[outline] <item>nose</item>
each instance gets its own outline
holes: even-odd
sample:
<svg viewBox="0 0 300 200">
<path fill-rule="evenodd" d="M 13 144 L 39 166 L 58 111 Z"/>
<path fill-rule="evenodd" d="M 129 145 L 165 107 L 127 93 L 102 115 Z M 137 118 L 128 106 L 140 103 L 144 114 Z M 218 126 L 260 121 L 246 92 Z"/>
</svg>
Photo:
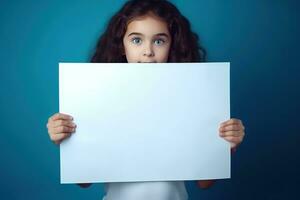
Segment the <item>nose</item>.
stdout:
<svg viewBox="0 0 300 200">
<path fill-rule="evenodd" d="M 153 49 L 152 44 L 146 44 L 143 52 L 143 56 L 149 57 L 153 57 L 154 56 L 154 52 Z"/>
</svg>

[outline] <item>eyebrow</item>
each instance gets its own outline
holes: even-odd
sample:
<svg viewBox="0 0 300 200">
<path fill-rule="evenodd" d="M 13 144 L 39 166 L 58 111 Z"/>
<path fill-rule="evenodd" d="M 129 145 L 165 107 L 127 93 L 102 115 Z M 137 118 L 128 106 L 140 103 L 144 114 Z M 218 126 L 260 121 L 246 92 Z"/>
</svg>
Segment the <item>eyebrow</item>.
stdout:
<svg viewBox="0 0 300 200">
<path fill-rule="evenodd" d="M 167 38 L 169 38 L 169 35 L 165 33 L 158 33 L 154 35 L 157 36 L 163 36 Z M 135 32 L 133 32 L 129 34 L 128 37 L 132 35 L 138 35 L 143 36 L 143 34 L 141 33 Z"/>
</svg>

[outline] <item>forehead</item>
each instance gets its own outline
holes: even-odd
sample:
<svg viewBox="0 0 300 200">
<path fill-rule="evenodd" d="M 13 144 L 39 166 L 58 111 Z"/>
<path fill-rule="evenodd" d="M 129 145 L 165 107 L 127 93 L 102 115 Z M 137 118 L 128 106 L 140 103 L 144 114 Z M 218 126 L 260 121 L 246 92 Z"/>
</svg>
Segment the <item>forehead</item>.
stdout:
<svg viewBox="0 0 300 200">
<path fill-rule="evenodd" d="M 147 15 L 135 18 L 128 23 L 127 28 L 127 33 L 130 34 L 130 32 L 136 32 L 144 34 L 151 34 L 164 33 L 169 34 L 168 26 L 166 22 L 162 19 L 154 15 L 148 14 Z"/>
</svg>

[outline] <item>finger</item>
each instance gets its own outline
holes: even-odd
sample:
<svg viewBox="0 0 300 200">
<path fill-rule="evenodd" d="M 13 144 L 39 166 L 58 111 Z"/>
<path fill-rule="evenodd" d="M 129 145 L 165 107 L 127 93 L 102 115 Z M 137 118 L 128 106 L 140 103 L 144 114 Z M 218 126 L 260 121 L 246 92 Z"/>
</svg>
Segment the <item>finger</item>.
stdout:
<svg viewBox="0 0 300 200">
<path fill-rule="evenodd" d="M 238 144 L 242 142 L 243 138 L 241 137 L 228 136 L 223 138 L 225 139 L 225 140 L 231 143 L 233 143 Z"/>
<path fill-rule="evenodd" d="M 237 124 L 242 123 L 241 120 L 233 118 L 231 118 L 231 119 L 221 123 L 220 125 L 222 126 L 226 126 L 232 124 Z"/>
<path fill-rule="evenodd" d="M 50 121 L 47 123 L 47 128 L 50 129 L 57 128 L 55 127 L 61 126 L 65 126 L 72 127 L 72 123 L 75 124 L 70 120 L 62 120 L 58 119 L 60 120 Z"/>
<path fill-rule="evenodd" d="M 225 132 L 221 132 L 218 134 L 222 137 L 232 136 L 237 137 L 243 137 L 244 134 L 243 131 L 227 131 Z"/>
<path fill-rule="evenodd" d="M 244 129 L 244 127 L 240 124 L 231 124 L 229 125 L 220 127 L 219 130 L 220 132 L 231 131 L 243 131 Z"/>
<path fill-rule="evenodd" d="M 245 128 L 242 123 L 241 121 L 236 121 L 232 120 L 232 121 L 225 122 L 220 124 L 220 128 L 227 127 L 227 126 L 236 125 L 242 127 L 240 128 L 244 130 Z"/>
<path fill-rule="evenodd" d="M 56 134 L 67 133 L 71 133 L 75 132 L 75 128 L 73 128 L 65 126 L 60 126 L 55 128 L 54 127 L 51 131 L 51 134 Z"/>
<path fill-rule="evenodd" d="M 50 136 L 52 137 L 50 137 L 52 141 L 56 143 L 57 144 L 58 144 L 63 140 L 71 136 L 71 134 L 69 133 L 62 133 L 60 134 L 55 134 Z"/>
<path fill-rule="evenodd" d="M 51 121 L 60 120 L 58 119 L 65 120 L 73 120 L 73 117 L 69 115 L 61 113 L 57 113 L 55 114 L 51 117 L 48 119 Z"/>
<path fill-rule="evenodd" d="M 76 124 L 73 122 L 69 120 L 55 120 L 57 121 L 53 121 L 52 126 L 54 128 L 61 126 L 66 126 L 72 128 L 76 127 Z"/>
</svg>

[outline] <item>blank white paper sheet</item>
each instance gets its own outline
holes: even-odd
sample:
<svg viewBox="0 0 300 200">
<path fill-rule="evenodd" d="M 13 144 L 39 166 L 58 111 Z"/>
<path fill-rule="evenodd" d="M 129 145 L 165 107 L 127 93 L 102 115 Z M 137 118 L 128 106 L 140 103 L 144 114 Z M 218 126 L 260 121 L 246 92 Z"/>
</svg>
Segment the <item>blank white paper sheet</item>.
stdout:
<svg viewBox="0 0 300 200">
<path fill-rule="evenodd" d="M 219 130 L 220 123 L 230 119 L 230 63 L 222 63 L 59 63 L 59 112 L 72 115 L 77 126 L 76 132 L 69 138 L 63 141 L 60 146 L 60 159 L 61 183 L 131 182 L 142 181 L 169 181 L 219 179 L 230 178 L 230 144 L 219 136 Z"/>
</svg>

